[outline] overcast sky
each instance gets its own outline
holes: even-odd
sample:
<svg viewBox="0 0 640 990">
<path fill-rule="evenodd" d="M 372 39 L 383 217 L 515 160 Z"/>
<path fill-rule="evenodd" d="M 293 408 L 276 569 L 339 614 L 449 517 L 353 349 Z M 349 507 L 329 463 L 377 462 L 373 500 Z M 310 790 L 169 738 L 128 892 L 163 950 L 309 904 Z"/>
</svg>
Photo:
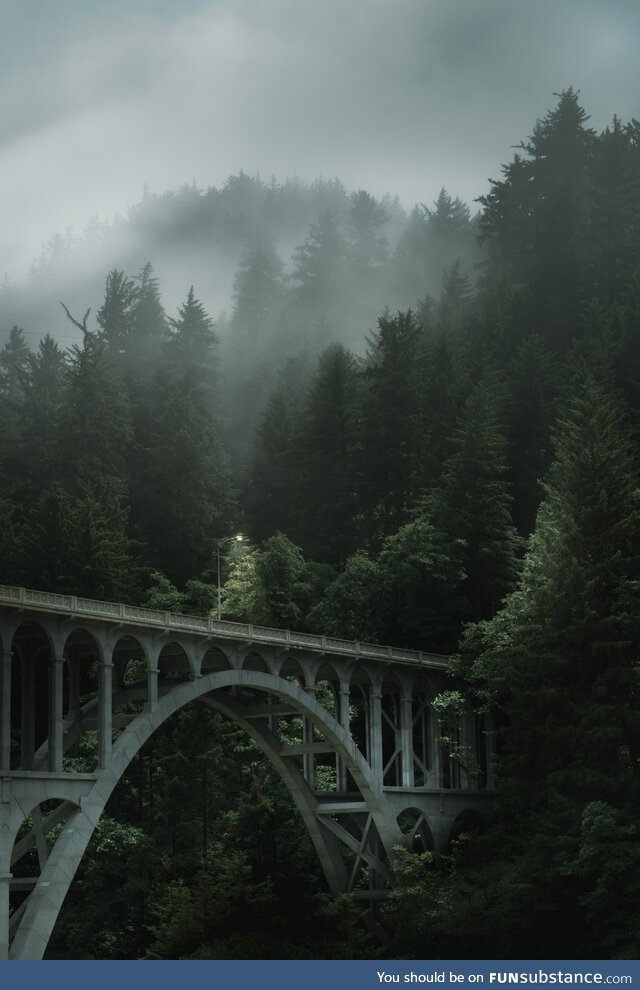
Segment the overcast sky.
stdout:
<svg viewBox="0 0 640 990">
<path fill-rule="evenodd" d="M 145 183 L 156 192 L 194 180 L 201 186 L 218 185 L 239 169 L 267 178 L 339 176 L 348 188 L 365 188 L 376 195 L 396 192 L 406 206 L 434 199 L 441 186 L 468 201 L 487 190 L 487 180 L 554 101 L 553 92 L 574 85 L 598 130 L 616 113 L 625 121 L 640 116 L 640 4 L 637 0 L 0 0 L 0 275 L 19 276 L 45 239 L 68 226 L 83 227 L 92 214 L 107 220 L 140 199 Z"/>
</svg>

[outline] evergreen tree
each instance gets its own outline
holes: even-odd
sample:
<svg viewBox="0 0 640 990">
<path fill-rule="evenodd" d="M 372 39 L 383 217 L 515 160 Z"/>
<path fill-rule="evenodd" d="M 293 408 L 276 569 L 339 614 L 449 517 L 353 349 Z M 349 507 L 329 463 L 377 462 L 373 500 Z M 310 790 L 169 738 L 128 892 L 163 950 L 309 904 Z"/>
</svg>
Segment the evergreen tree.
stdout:
<svg viewBox="0 0 640 990">
<path fill-rule="evenodd" d="M 578 102 L 579 93 L 570 88 L 558 95 L 558 105 L 537 123 L 530 138 L 520 146 L 528 158 L 516 157 L 511 165 L 503 168 L 504 181 L 492 183 L 492 192 L 479 200 L 486 207 L 481 222 L 482 237 L 488 242 L 490 253 L 510 276 L 524 279 L 533 291 L 532 297 L 538 330 L 555 350 L 565 350 L 578 324 L 581 282 L 589 236 L 589 192 L 591 183 L 590 172 L 595 134 L 585 126 L 588 116 Z"/>
<path fill-rule="evenodd" d="M 467 575 L 461 587 L 470 604 L 473 617 L 478 619 L 492 615 L 505 595 L 514 588 L 517 572 L 517 552 L 519 543 L 510 515 L 511 501 L 507 479 L 505 440 L 499 405 L 501 388 L 494 375 L 476 384 L 465 402 L 454 440 L 455 449 L 445 464 L 439 485 L 428 501 L 428 515 L 434 525 L 465 545 L 458 563 Z"/>
<path fill-rule="evenodd" d="M 271 244 L 263 238 L 259 238 L 253 248 L 245 252 L 234 280 L 234 306 L 231 321 L 231 329 L 236 345 L 236 359 L 247 358 L 246 348 L 257 348 L 264 354 L 266 342 L 270 342 L 273 324 L 283 302 L 283 277 L 284 265 Z"/>
<path fill-rule="evenodd" d="M 345 297 L 345 265 L 347 257 L 347 245 L 341 230 L 338 214 L 326 209 L 312 226 L 307 238 L 296 250 L 293 257 L 293 271 L 290 277 L 293 284 L 287 320 L 292 336 L 292 343 L 304 333 L 305 338 L 315 346 L 326 345 L 330 327 L 343 316 Z"/>
<path fill-rule="evenodd" d="M 414 493 L 414 484 L 421 460 L 420 409 L 420 373 L 423 360 L 423 337 L 411 310 L 397 313 L 393 318 L 386 313 L 378 322 L 378 332 L 370 341 L 363 402 L 363 446 L 361 503 L 367 517 L 365 524 L 370 538 L 378 539 L 395 531 L 406 518 Z"/>
<path fill-rule="evenodd" d="M 606 129 L 594 144 L 590 198 L 590 207 L 592 216 L 589 255 L 583 290 L 588 295 L 594 294 L 603 302 L 612 302 L 620 299 L 634 272 L 640 247 L 640 180 L 639 176 L 640 154 L 640 126 L 636 121 L 624 127 L 615 116 L 611 127 Z"/>
<path fill-rule="evenodd" d="M 389 219 L 387 212 L 365 189 L 351 194 L 347 225 L 350 259 L 356 277 L 364 278 L 370 281 L 367 276 L 374 273 L 385 261 L 388 253 L 388 243 L 386 238 L 380 231 Z"/>
<path fill-rule="evenodd" d="M 217 341 L 212 322 L 191 287 L 186 302 L 179 309 L 179 319 L 170 320 L 173 332 L 164 347 L 155 381 L 150 430 L 145 454 L 147 468 L 132 493 L 134 533 L 147 546 L 149 563 L 180 585 L 203 574 L 213 564 L 217 539 L 229 529 L 234 511 L 234 500 L 228 458 L 223 447 L 218 423 L 219 381 Z"/>
<path fill-rule="evenodd" d="M 328 587 L 320 602 L 313 607 L 307 618 L 307 625 L 314 631 L 330 636 L 372 642 L 378 642 L 380 637 L 383 594 L 383 586 L 378 563 L 359 550 L 348 559 L 343 570 Z"/>
<path fill-rule="evenodd" d="M 356 519 L 357 511 L 357 479 L 355 471 L 359 445 L 359 385 L 356 362 L 352 354 L 339 344 L 329 346 L 320 356 L 316 373 L 309 386 L 300 433 L 296 445 L 297 455 L 298 495 L 292 527 L 297 538 L 312 559 L 335 564 L 341 563 L 356 546 L 358 536 Z"/>
<path fill-rule="evenodd" d="M 159 285 L 150 263 L 146 263 L 136 277 L 137 286 L 133 295 L 133 304 L 130 315 L 131 325 L 131 338 L 128 350 L 128 360 L 135 370 L 136 378 L 144 382 L 148 381 L 157 362 L 161 348 L 169 334 L 169 325 L 160 297 Z"/>
<path fill-rule="evenodd" d="M 5 490 L 21 479 L 23 467 L 22 462 L 25 394 L 29 370 L 29 350 L 24 340 L 24 332 L 14 325 L 11 331 L 7 342 L 0 353 L 0 410 L 2 417 L 2 429 L 0 433 L 0 465 L 3 477 L 0 483 Z"/>
<path fill-rule="evenodd" d="M 75 345 L 71 348 L 68 365 L 66 399 L 61 418 L 60 446 L 62 470 L 71 487 L 84 481 L 91 482 L 104 476 L 123 478 L 128 451 L 132 440 L 132 429 L 129 403 L 122 380 L 102 341 L 92 334 L 86 333 L 82 348 Z"/>
<path fill-rule="evenodd" d="M 509 443 L 508 452 L 513 481 L 513 519 L 521 535 L 528 536 L 534 528 L 537 511 L 542 497 L 541 481 L 548 469 L 551 456 L 551 427 L 556 409 L 558 386 L 558 375 L 551 357 L 541 338 L 534 335 L 524 339 L 512 360 L 509 371 Z"/>
<path fill-rule="evenodd" d="M 500 764 L 501 792 L 493 834 L 488 837 L 486 870 L 504 879 L 514 893 L 523 882 L 528 888 L 527 907 L 517 927 L 503 920 L 504 954 L 510 957 L 522 956 L 534 944 L 541 957 L 557 957 L 561 947 L 577 958 L 602 955 L 605 944 L 627 952 L 637 947 L 638 904 L 625 900 L 624 885 L 617 892 L 629 923 L 620 928 L 600 910 L 611 890 L 616 862 L 631 866 L 629 838 L 638 832 L 640 731 L 636 647 L 640 632 L 640 601 L 637 587 L 640 510 L 637 473 L 625 411 L 618 398 L 588 372 L 581 373 L 555 435 L 555 455 L 518 590 L 509 596 L 503 610 L 492 620 L 468 631 L 459 672 L 467 671 L 472 683 L 484 685 L 506 715 Z M 618 828 L 616 848 L 611 845 L 612 823 Z M 514 900 L 503 881 L 503 899 Z"/>
<path fill-rule="evenodd" d="M 105 299 L 97 314 L 97 321 L 100 328 L 98 338 L 105 346 L 108 353 L 114 357 L 121 357 L 128 355 L 134 330 L 134 313 L 139 294 L 139 288 L 120 271 L 114 269 L 109 274 L 106 281 Z"/>
<path fill-rule="evenodd" d="M 298 488 L 298 445 L 299 425 L 302 415 L 306 374 L 305 359 L 289 359 L 280 372 L 280 379 L 267 404 L 257 431 L 254 459 L 247 491 L 247 505 L 250 521 L 251 536 L 259 542 L 279 530 L 290 530 L 290 522 L 296 513 L 295 507 Z"/>
<path fill-rule="evenodd" d="M 156 414 L 146 484 L 136 495 L 136 534 L 146 544 L 149 562 L 179 585 L 202 574 L 214 565 L 217 539 L 231 527 L 234 509 L 234 500 L 228 462 L 215 421 L 201 408 L 189 389 L 176 384 L 164 386 L 161 405 Z"/>
<path fill-rule="evenodd" d="M 219 406 L 219 365 L 217 353 L 218 342 L 212 321 L 201 303 L 195 296 L 194 287 L 191 285 L 186 301 L 178 310 L 178 319 L 170 319 L 172 334 L 167 344 L 165 361 L 161 372 L 162 380 L 171 385 L 187 388 L 195 401 L 211 415 Z"/>
<path fill-rule="evenodd" d="M 39 343 L 37 352 L 29 356 L 29 373 L 26 385 L 24 420 L 24 444 L 30 455 L 25 459 L 25 468 L 32 497 L 37 495 L 62 476 L 63 472 L 60 461 L 61 423 L 66 399 L 67 367 L 66 356 L 52 337 L 47 334 Z"/>
<path fill-rule="evenodd" d="M 437 289 L 437 281 L 434 285 L 429 267 L 427 223 L 424 212 L 419 206 L 415 206 L 410 215 L 406 226 L 398 242 L 392 261 L 392 277 L 395 299 L 401 308 L 412 306 L 429 291 Z"/>
<path fill-rule="evenodd" d="M 385 642 L 438 652 L 447 652 L 455 647 L 461 619 L 466 618 L 467 605 L 459 589 L 465 573 L 461 570 L 459 541 L 438 529 L 426 519 L 416 519 L 400 528 L 398 532 L 386 539 L 378 563 L 383 603 L 379 620 L 379 634 Z"/>
<path fill-rule="evenodd" d="M 276 379 L 276 346 L 285 294 L 283 276 L 284 267 L 274 248 L 264 237 L 260 237 L 252 248 L 245 252 L 234 281 L 234 306 L 229 327 L 225 367 L 225 388 L 227 399 L 225 435 L 237 471 L 244 475 L 250 466 L 252 439 L 263 408 Z"/>
</svg>

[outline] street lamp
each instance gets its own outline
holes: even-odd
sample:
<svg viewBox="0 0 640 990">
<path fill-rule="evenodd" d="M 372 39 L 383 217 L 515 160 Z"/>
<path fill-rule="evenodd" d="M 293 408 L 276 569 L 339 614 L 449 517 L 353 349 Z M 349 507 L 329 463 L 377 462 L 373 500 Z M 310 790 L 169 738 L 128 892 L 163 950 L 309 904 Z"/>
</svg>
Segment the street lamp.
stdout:
<svg viewBox="0 0 640 990">
<path fill-rule="evenodd" d="M 243 538 L 242 534 L 238 534 L 231 537 L 226 538 L 217 542 L 217 621 L 221 621 L 221 579 L 220 556 L 220 549 L 222 545 L 231 542 L 242 542 Z"/>
</svg>

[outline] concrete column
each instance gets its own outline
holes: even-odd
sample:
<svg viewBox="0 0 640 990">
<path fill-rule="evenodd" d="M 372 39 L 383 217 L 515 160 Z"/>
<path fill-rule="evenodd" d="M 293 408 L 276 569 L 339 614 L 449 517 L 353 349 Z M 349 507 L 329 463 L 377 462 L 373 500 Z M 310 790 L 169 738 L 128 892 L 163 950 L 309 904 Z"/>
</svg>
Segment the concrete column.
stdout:
<svg viewBox="0 0 640 990">
<path fill-rule="evenodd" d="M 337 702 L 338 711 L 337 712 L 339 724 L 349 733 L 350 717 L 349 707 L 350 697 L 350 693 L 348 687 L 341 685 L 338 693 Z M 336 783 L 337 791 L 342 792 L 346 791 L 347 787 L 347 771 L 344 762 L 340 757 L 336 757 Z"/>
<path fill-rule="evenodd" d="M 22 655 L 22 663 L 21 736 L 21 752 L 20 769 L 28 770 L 33 768 L 35 745 L 35 661 L 33 656 Z"/>
<path fill-rule="evenodd" d="M 383 767 L 382 710 L 382 696 L 379 687 L 372 687 L 370 695 L 371 702 L 370 713 L 370 764 L 376 778 L 377 784 L 382 788 L 383 782 Z"/>
<path fill-rule="evenodd" d="M 429 732 L 431 755 L 431 769 L 432 777 L 431 786 L 438 787 L 442 787 L 442 748 L 440 742 L 440 728 L 437 717 L 431 704 L 429 707 Z"/>
<path fill-rule="evenodd" d="M 305 753 L 303 756 L 303 775 L 311 790 L 315 790 L 315 776 L 314 755 L 311 753 Z M 313 741 L 313 724 L 307 717 L 303 717 L 303 744 L 311 744 Z"/>
<path fill-rule="evenodd" d="M 12 878 L 12 873 L 0 873 L 0 960 L 8 960 L 9 944 L 9 902 L 10 882 Z"/>
<path fill-rule="evenodd" d="M 64 657 L 52 655 L 50 660 L 49 681 L 49 713 L 48 736 L 48 769 L 52 772 L 62 771 L 63 765 L 63 685 Z"/>
<path fill-rule="evenodd" d="M 10 769 L 11 729 L 11 669 L 12 655 L 11 651 L 5 651 L 0 656 L 0 769 L 8 771 Z"/>
<path fill-rule="evenodd" d="M 402 787 L 414 787 L 414 770 L 413 753 L 412 694 L 403 688 L 400 704 L 400 735 Z"/>
<path fill-rule="evenodd" d="M 147 702 L 145 706 L 145 711 L 153 711 L 157 704 L 158 698 L 159 670 L 155 667 L 149 666 L 147 673 Z"/>
<path fill-rule="evenodd" d="M 98 686 L 98 766 L 103 769 L 108 765 L 111 756 L 112 744 L 112 687 L 113 675 L 112 650 L 109 646 L 105 651 L 98 668 L 99 673 Z"/>
</svg>

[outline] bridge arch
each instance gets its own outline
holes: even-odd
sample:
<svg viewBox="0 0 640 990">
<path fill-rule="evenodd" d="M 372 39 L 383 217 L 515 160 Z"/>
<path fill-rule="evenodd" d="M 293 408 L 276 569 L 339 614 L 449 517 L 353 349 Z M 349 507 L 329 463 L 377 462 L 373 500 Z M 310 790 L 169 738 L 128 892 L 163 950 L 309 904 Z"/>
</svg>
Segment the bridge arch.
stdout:
<svg viewBox="0 0 640 990">
<path fill-rule="evenodd" d="M 113 744 L 109 765 L 100 770 L 79 805 L 66 808 L 70 813 L 27 901 L 11 947 L 10 958 L 37 959 L 42 957 L 64 899 L 96 825 L 119 779 L 140 749 L 156 730 L 179 709 L 197 699 L 210 704 L 238 723 L 250 734 L 284 780 L 306 825 L 330 888 L 336 892 L 355 885 L 359 876 L 353 869 L 349 878 L 340 850 L 343 843 L 355 854 L 357 867 L 368 871 L 380 887 L 392 876 L 388 861 L 398 837 L 397 826 L 385 809 L 383 798 L 372 771 L 346 731 L 309 692 L 288 681 L 265 672 L 244 669 L 217 671 L 179 684 L 158 701 L 153 710 L 136 716 Z M 264 722 L 253 717 L 252 706 L 243 705 L 241 696 L 244 689 L 255 691 L 277 696 L 319 728 L 327 741 L 346 765 L 359 790 L 359 800 L 346 802 L 342 810 L 337 803 L 322 807 L 296 763 L 297 751 L 289 752 Z M 360 838 L 339 822 L 342 811 L 351 819 L 366 818 Z"/>
<path fill-rule="evenodd" d="M 390 875 L 388 861 L 394 841 L 410 846 L 415 825 L 440 852 L 447 848 L 454 819 L 466 809 L 486 810 L 490 801 L 492 720 L 474 732 L 469 717 L 461 721 L 463 740 L 487 764 L 482 788 L 473 774 L 447 774 L 431 704 L 435 689 L 442 686 L 447 658 L 405 649 L 161 611 L 0 585 L 0 635 L 3 641 L 0 674 L 0 759 L 2 794 L 0 805 L 0 959 L 8 954 L 12 843 L 27 806 L 44 808 L 46 833 L 53 813 L 67 820 L 24 907 L 11 950 L 11 958 L 40 958 L 68 887 L 104 806 L 123 771 L 151 734 L 177 710 L 195 699 L 214 706 L 244 727 L 283 777 L 307 826 L 331 889 L 351 890 L 371 908 Z M 48 675 L 47 736 L 32 754 L 30 767 L 14 758 L 13 715 L 22 709 L 20 653 L 28 652 L 27 636 L 15 631 L 41 628 L 41 650 L 50 654 L 38 671 Z M 98 729 L 98 768 L 91 774 L 78 773 L 63 758 L 83 732 Z M 146 657 L 146 683 L 123 677 L 127 653 Z M 93 676 L 91 688 L 77 697 L 79 661 Z M 403 833 L 398 818 L 409 808 L 422 815 Z M 371 879 L 372 890 L 360 883 L 366 873 Z"/>
</svg>

